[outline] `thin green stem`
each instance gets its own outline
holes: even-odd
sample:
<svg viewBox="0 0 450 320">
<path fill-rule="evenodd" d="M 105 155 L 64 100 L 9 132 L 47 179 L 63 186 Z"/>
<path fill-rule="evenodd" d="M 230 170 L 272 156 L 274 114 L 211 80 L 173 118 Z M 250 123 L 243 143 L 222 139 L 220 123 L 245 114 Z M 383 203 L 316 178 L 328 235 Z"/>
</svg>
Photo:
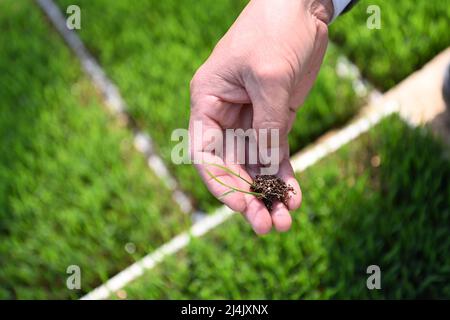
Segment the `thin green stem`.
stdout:
<svg viewBox="0 0 450 320">
<path fill-rule="evenodd" d="M 220 184 L 235 191 L 252 195 L 259 197 L 263 197 L 265 196 L 261 193 L 253 192 L 240 189 L 229 185 L 220 180 L 210 172 L 210 171 L 206 169 L 206 171 L 210 177 L 216 181 Z"/>
<path fill-rule="evenodd" d="M 224 166 L 218 164 L 210 163 L 206 163 L 206 165 L 209 165 L 217 167 L 239 178 L 251 186 L 253 184 L 247 180 L 240 175 L 241 174 L 236 173 L 230 169 Z"/>
<path fill-rule="evenodd" d="M 218 199 L 221 199 L 232 193 L 237 192 L 234 190 L 229 190 L 223 193 L 223 194 L 218 197 Z"/>
</svg>

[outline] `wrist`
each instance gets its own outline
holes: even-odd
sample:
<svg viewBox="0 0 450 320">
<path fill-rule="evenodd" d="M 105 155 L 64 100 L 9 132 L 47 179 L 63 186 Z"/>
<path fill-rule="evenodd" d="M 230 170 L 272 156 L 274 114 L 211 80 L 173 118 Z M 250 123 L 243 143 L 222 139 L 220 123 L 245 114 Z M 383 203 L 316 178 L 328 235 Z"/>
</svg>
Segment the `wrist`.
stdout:
<svg viewBox="0 0 450 320">
<path fill-rule="evenodd" d="M 331 0 L 311 0 L 310 3 L 309 10 L 311 14 L 321 21 L 328 25 L 332 20 L 333 19 L 334 11 L 333 1 Z"/>
</svg>

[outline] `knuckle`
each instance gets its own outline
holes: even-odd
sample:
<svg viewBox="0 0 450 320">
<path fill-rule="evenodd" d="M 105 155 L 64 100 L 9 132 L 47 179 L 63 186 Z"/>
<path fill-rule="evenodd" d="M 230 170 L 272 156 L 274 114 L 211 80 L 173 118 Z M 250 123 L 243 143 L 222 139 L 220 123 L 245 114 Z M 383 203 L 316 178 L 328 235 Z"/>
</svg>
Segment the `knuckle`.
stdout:
<svg viewBox="0 0 450 320">
<path fill-rule="evenodd" d="M 257 81 L 263 83 L 272 83 L 277 82 L 281 80 L 285 77 L 287 71 L 285 65 L 282 63 L 270 62 L 268 63 L 260 63 L 253 68 L 253 74 Z"/>
<path fill-rule="evenodd" d="M 198 91 L 200 87 L 201 75 L 199 71 L 199 69 L 194 75 L 191 80 L 190 83 L 190 91 L 191 95 L 193 95 L 198 92 Z"/>
<path fill-rule="evenodd" d="M 254 75 L 256 79 L 260 82 L 264 83 L 268 83 L 276 81 L 280 78 L 281 74 L 278 68 L 278 67 L 269 64 L 267 65 L 258 66 L 258 67 L 254 69 Z"/>
<path fill-rule="evenodd" d="M 202 96 L 202 92 L 204 85 L 205 82 L 204 77 L 204 73 L 201 68 L 196 71 L 190 82 L 190 91 L 191 109 L 195 109 L 198 104 L 198 103 Z"/>
<path fill-rule="evenodd" d="M 263 121 L 258 125 L 262 128 L 268 129 L 272 132 L 273 130 L 277 130 L 280 137 L 285 137 L 288 133 L 289 129 L 285 122 L 280 119 L 281 120 L 276 120 L 270 119 L 272 120 L 265 120 Z"/>
<path fill-rule="evenodd" d="M 207 82 L 206 78 L 207 80 L 208 75 L 205 67 L 205 63 L 197 69 L 192 78 L 190 82 L 190 92 L 191 94 L 195 94 L 199 93 L 202 87 Z"/>
<path fill-rule="evenodd" d="M 283 128 L 284 126 L 281 122 L 281 121 L 271 119 L 269 120 L 270 119 L 261 121 L 260 125 L 262 128 L 269 129 L 278 129 L 278 130 Z"/>
</svg>

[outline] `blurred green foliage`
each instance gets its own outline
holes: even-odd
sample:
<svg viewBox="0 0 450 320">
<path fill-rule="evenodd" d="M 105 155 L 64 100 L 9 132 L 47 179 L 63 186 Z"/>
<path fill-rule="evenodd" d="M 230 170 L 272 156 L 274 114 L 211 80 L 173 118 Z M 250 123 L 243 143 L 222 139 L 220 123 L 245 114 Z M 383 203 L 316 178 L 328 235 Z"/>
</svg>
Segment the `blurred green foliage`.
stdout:
<svg viewBox="0 0 450 320">
<path fill-rule="evenodd" d="M 0 298 L 77 298 L 188 226 L 163 184 L 148 169 L 143 159 L 133 151 L 131 134 L 107 115 L 89 81 L 82 74 L 76 60 L 44 17 L 30 1 L 5 0 L 0 2 L 0 215 Z M 243 219 L 234 218 L 202 239 L 194 240 L 187 250 L 170 259 L 127 288 L 130 298 L 380 298 L 450 297 L 449 225 L 450 167 L 439 144 L 423 129 L 411 129 L 396 119 L 390 119 L 371 132 L 310 169 L 300 176 L 304 193 L 304 205 L 295 215 L 294 228 L 288 233 L 257 238 Z M 210 195 L 191 166 L 174 166 L 170 160 L 172 129 L 187 127 L 189 112 L 188 81 L 246 4 L 244 0 L 195 1 L 57 0 L 63 9 L 70 4 L 78 4 L 82 10 L 82 38 L 123 94 L 140 126 L 150 132 L 163 156 L 183 188 L 193 195 L 195 205 L 209 211 L 218 204 Z M 449 8 L 444 1 L 421 1 L 413 5 L 407 0 L 362 2 L 330 27 L 331 37 L 339 45 L 330 46 L 317 81 L 299 113 L 290 142 L 293 153 L 329 129 L 344 124 L 365 100 L 354 93 L 351 79 L 338 77 L 335 63 L 344 51 L 378 87 L 386 90 L 422 65 L 450 43 L 448 28 Z M 379 264 L 382 271 L 382 291 L 370 291 L 365 287 L 366 267 L 371 264 Z M 79 264 L 82 272 L 82 291 L 71 291 L 66 288 L 66 267 Z M 366 29 L 367 4 L 379 4 L 382 16 L 382 30 Z M 131 255 L 123 247 L 132 242 L 137 250 Z"/>
<path fill-rule="evenodd" d="M 177 142 L 170 141 L 171 132 L 177 128 L 187 128 L 189 115 L 189 83 L 195 71 L 209 55 L 215 44 L 227 30 L 238 15 L 247 1 L 241 0 L 225 0 L 213 1 L 207 0 L 189 1 L 167 0 L 142 0 L 131 3 L 127 0 L 110 1 L 106 0 L 57 0 L 63 9 L 70 4 L 78 4 L 82 11 L 82 27 L 79 33 L 90 51 L 94 53 L 113 81 L 117 83 L 129 106 L 131 114 L 137 119 L 141 127 L 148 130 L 157 143 L 159 151 L 177 177 L 183 190 L 193 195 L 194 205 L 206 211 L 210 211 L 218 206 L 219 202 L 212 197 L 191 165 L 172 165 L 170 156 L 172 149 Z M 337 76 L 335 70 L 336 62 L 339 52 L 336 48 L 330 48 L 318 79 L 305 104 L 299 112 L 293 128 L 290 142 L 291 152 L 297 151 L 329 129 L 343 124 L 351 117 L 362 103 L 362 99 L 355 96 L 351 79 L 343 79 Z"/>
<path fill-rule="evenodd" d="M 171 199 L 171 194 L 150 171 L 141 157 L 133 151 L 131 134 L 108 117 L 89 81 L 83 77 L 77 62 L 34 5 L 27 1 L 6 0 L 0 3 L 0 86 L 1 90 L 0 113 L 0 298 L 75 298 L 91 289 L 186 228 L 185 218 Z M 81 291 L 71 291 L 66 288 L 66 270 L 69 265 L 78 265 L 81 269 Z M 127 253 L 123 247 L 130 242 L 136 246 L 134 254 Z"/>
<path fill-rule="evenodd" d="M 304 191 L 302 208 L 294 214 L 293 228 L 287 233 L 256 237 L 242 217 L 235 217 L 210 233 L 203 239 L 194 239 L 185 251 L 171 258 L 130 285 L 126 289 L 129 298 L 223 299 L 381 298 L 450 298 L 450 292 L 450 193 L 450 163 L 441 144 L 437 142 L 423 129 L 411 129 L 396 117 L 391 117 L 354 142 L 318 163 L 299 176 Z M 366 267 L 375 264 L 381 268 L 381 290 L 368 290 Z"/>
<path fill-rule="evenodd" d="M 400 0 L 393 1 L 379 0 L 361 0 L 351 11 L 338 18 L 330 27 L 330 38 L 339 45 L 351 60 L 355 62 L 366 77 L 376 86 L 382 90 L 387 90 L 432 59 L 438 53 L 450 45 L 449 23 L 450 19 L 450 6 L 448 1 L 422 1 Z M 381 29 L 367 29 L 366 21 L 371 14 L 366 12 L 369 5 L 376 5 L 380 8 L 381 18 Z"/>
</svg>

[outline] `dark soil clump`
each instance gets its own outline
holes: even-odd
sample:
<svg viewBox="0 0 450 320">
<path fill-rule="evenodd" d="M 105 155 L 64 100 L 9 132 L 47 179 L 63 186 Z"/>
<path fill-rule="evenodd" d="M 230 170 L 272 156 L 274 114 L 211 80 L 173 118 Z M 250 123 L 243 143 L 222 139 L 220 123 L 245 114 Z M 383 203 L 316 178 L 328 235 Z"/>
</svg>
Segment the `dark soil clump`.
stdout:
<svg viewBox="0 0 450 320">
<path fill-rule="evenodd" d="M 295 192 L 292 186 L 288 185 L 281 179 L 273 175 L 257 175 L 254 180 L 250 188 L 252 192 L 262 193 L 261 199 L 265 205 L 267 209 L 271 212 L 274 201 L 281 201 L 287 208 L 287 202 L 290 197 L 289 192 Z"/>
</svg>

